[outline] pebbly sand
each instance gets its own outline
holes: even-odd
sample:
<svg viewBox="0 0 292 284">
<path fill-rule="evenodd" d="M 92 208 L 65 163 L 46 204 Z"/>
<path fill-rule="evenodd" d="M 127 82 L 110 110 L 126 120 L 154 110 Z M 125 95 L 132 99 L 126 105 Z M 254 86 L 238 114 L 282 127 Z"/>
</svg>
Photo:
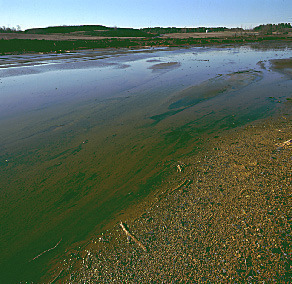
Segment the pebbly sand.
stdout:
<svg viewBox="0 0 292 284">
<path fill-rule="evenodd" d="M 209 141 L 200 153 L 177 162 L 176 171 L 172 179 L 166 182 L 164 191 L 143 204 L 143 213 L 122 219 L 127 229 L 144 247 L 125 234 L 119 223 L 105 234 L 98 236 L 81 251 L 72 252 L 52 275 L 56 283 L 286 283 L 291 282 L 290 265 L 289 259 L 291 252 L 291 219 L 292 127 L 292 109 L 291 98 L 286 98 L 280 112 L 272 118 L 261 120 L 235 130 L 231 130 Z"/>
</svg>

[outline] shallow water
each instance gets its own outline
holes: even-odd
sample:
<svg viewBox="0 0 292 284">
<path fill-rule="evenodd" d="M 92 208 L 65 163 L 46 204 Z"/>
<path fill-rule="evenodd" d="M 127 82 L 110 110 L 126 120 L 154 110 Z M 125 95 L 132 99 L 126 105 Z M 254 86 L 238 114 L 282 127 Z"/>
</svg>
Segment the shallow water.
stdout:
<svg viewBox="0 0 292 284">
<path fill-rule="evenodd" d="M 283 46 L 279 49 L 243 46 L 218 48 L 173 48 L 169 49 L 86 51 L 63 54 L 15 55 L 0 57 L 0 116 L 1 216 L 1 237 L 0 266 L 4 269 L 0 274 L 6 281 L 35 281 L 47 271 L 49 263 L 60 258 L 66 250 L 98 234 L 119 220 L 127 209 L 158 189 L 162 181 L 175 172 L 177 161 L 202 149 L 209 139 L 218 139 L 221 132 L 273 114 L 291 93 L 291 79 L 287 76 L 272 70 L 268 60 L 292 57 L 291 47 Z M 60 240 L 58 247 L 31 261 L 37 255 L 55 245 Z"/>
</svg>

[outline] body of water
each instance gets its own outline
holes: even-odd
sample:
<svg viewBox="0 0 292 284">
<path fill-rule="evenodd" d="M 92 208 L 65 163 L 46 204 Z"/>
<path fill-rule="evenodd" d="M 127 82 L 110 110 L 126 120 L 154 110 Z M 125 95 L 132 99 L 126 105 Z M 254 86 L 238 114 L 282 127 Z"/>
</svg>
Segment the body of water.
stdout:
<svg viewBox="0 0 292 284">
<path fill-rule="evenodd" d="M 271 69 L 270 59 L 290 58 L 292 54 L 291 46 L 263 46 L 255 44 L 241 47 L 224 47 L 162 48 L 142 50 L 98 50 L 59 54 L 14 55 L 0 56 L 0 146 L 1 198 L 0 209 L 1 215 L 0 282 L 36 281 L 45 274 L 52 262 L 59 261 L 67 250 L 101 233 L 121 218 L 122 214 L 160 188 L 161 183 L 176 171 L 177 161 L 188 155 L 194 155 L 203 149 L 209 139 L 220 139 L 220 133 L 272 115 L 291 94 L 292 83 L 290 78 Z M 59 243 L 57 247 L 34 259 L 38 255 Z"/>
</svg>

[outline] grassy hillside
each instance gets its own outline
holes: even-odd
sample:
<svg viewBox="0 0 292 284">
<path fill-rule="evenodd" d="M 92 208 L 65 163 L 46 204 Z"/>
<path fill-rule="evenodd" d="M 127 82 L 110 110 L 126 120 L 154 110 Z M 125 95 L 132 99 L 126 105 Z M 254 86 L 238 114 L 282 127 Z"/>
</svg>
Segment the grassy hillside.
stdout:
<svg viewBox="0 0 292 284">
<path fill-rule="evenodd" d="M 100 25 L 83 25 L 79 26 L 61 26 L 42 28 L 37 28 L 29 29 L 25 30 L 25 33 L 30 34 L 72 34 L 70 33 L 85 35 L 94 36 L 117 37 L 146 37 L 153 36 L 153 34 L 150 34 L 146 31 L 141 30 L 137 29 L 127 28 L 123 28 L 107 27 Z"/>
</svg>

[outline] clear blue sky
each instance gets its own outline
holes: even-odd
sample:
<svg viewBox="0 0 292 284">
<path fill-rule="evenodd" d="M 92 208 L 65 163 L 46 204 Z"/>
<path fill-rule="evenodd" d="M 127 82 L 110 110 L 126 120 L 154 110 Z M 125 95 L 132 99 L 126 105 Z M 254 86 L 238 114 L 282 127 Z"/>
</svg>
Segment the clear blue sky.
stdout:
<svg viewBox="0 0 292 284">
<path fill-rule="evenodd" d="M 193 27 L 204 26 L 249 27 L 264 23 L 292 22 L 292 0 L 70 0 L 0 0 L 0 26 L 16 27 L 16 25 L 20 25 L 22 29 L 62 25 L 98 24 L 107 26 L 130 27 L 136 28 L 162 26 Z"/>
</svg>

